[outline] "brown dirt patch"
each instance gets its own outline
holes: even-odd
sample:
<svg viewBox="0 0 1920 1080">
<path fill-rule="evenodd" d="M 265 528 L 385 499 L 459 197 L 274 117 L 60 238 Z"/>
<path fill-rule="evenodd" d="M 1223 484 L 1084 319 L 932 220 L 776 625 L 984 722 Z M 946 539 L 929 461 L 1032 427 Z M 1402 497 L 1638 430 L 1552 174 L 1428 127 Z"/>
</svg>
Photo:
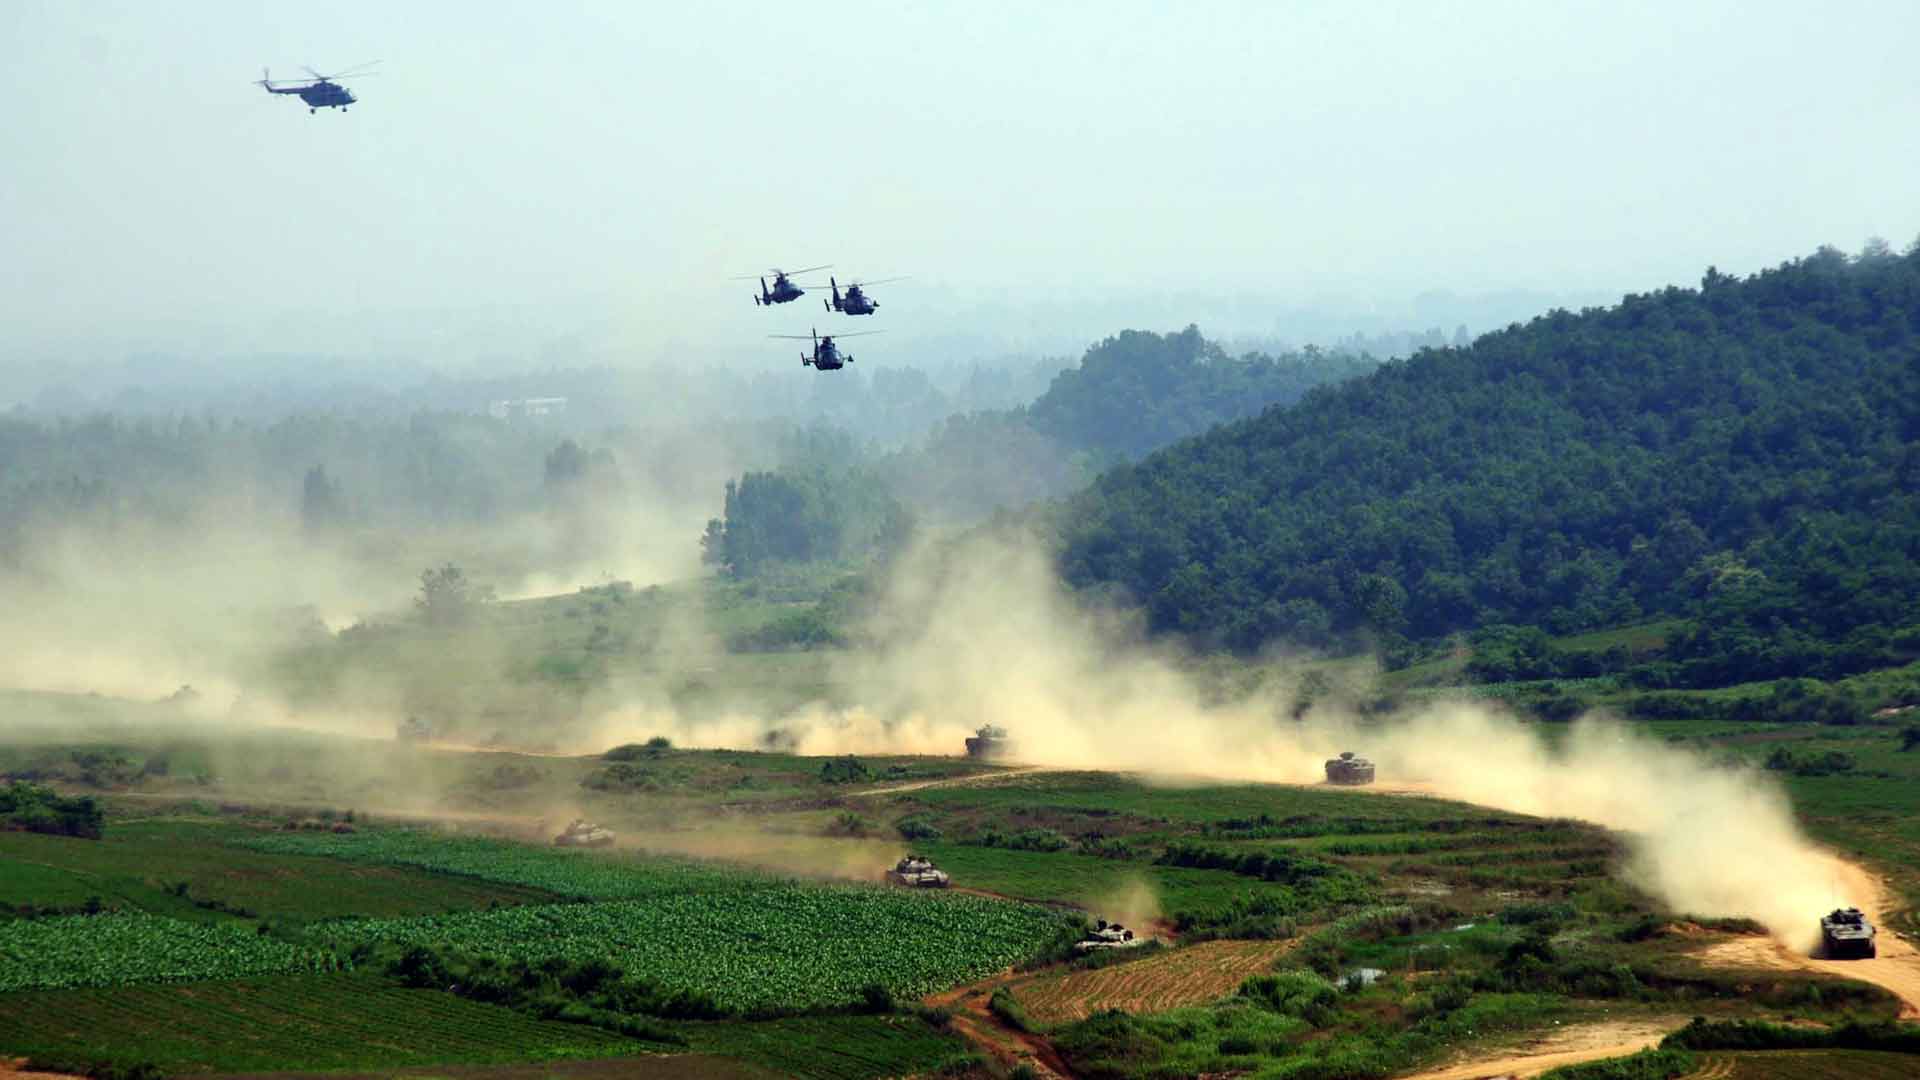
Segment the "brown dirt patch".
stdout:
<svg viewBox="0 0 1920 1080">
<path fill-rule="evenodd" d="M 1665 1035 L 1685 1025 L 1684 1019 L 1673 1017 L 1568 1025 L 1548 1031 L 1518 1048 L 1511 1048 L 1491 1054 L 1480 1052 L 1465 1060 L 1403 1078 L 1403 1080 L 1506 1080 L 1533 1077 L 1562 1066 L 1630 1054 L 1659 1042 Z"/>
</svg>

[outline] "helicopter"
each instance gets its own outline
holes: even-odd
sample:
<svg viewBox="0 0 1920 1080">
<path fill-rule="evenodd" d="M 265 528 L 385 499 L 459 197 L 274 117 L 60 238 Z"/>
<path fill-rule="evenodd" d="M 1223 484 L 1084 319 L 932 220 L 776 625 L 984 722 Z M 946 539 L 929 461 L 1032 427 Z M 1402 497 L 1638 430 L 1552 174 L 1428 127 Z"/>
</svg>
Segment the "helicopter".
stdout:
<svg viewBox="0 0 1920 1080">
<path fill-rule="evenodd" d="M 812 355 L 802 354 L 801 361 L 804 366 L 813 366 L 817 370 L 836 370 L 854 361 L 852 354 L 842 354 L 835 344 L 835 335 L 819 336 L 816 329 L 810 336 L 790 335 L 770 335 L 768 337 L 797 340 L 811 340 L 813 344 Z M 880 333 L 885 331 L 863 331 L 838 336 L 857 336 Z"/>
<path fill-rule="evenodd" d="M 804 289 L 792 282 L 791 277 L 821 269 L 829 268 L 830 264 L 792 272 L 771 268 L 768 272 L 774 275 L 774 285 L 769 291 L 764 275 L 758 278 L 761 288 L 760 294 L 754 297 L 756 305 L 767 306 L 789 302 L 804 294 Z M 753 280 L 752 275 L 735 280 Z"/>
<path fill-rule="evenodd" d="M 822 299 L 828 310 L 850 315 L 867 315 L 875 313 L 880 305 L 865 294 L 864 288 L 869 285 L 884 284 L 905 279 L 901 276 L 872 282 L 852 282 L 843 295 L 838 288 L 836 280 L 830 277 L 830 286 L 833 291 L 831 300 Z"/>
<path fill-rule="evenodd" d="M 306 67 L 302 68 L 312 76 L 311 80 L 292 80 L 303 85 L 276 86 L 267 68 L 263 68 L 263 78 L 256 83 L 272 94 L 297 94 L 308 106 L 311 114 L 321 107 L 339 108 L 342 112 L 357 99 L 344 87 L 333 80 L 368 77 L 376 73 L 361 70 L 376 65 L 382 61 L 372 61 L 333 75 L 323 75 Z"/>
</svg>

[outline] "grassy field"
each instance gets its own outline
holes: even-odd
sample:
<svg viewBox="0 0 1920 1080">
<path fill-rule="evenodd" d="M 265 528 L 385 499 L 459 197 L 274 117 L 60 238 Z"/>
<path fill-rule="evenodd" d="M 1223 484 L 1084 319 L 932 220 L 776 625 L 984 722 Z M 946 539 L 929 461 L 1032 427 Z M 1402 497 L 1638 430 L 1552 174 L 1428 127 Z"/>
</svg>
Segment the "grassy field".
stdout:
<svg viewBox="0 0 1920 1080">
<path fill-rule="evenodd" d="M 192 920 L 230 920 L 232 909 L 299 920 L 351 915 L 400 915 L 552 901 L 557 895 L 534 887 L 429 873 L 403 866 L 350 865 L 314 854 L 279 853 L 245 849 L 232 841 L 259 835 L 277 839 L 280 834 L 200 819 L 156 819 L 119 822 L 99 841 L 24 833 L 0 833 L 0 859 L 7 859 L 8 871 L 0 876 L 0 905 L 78 906 L 95 897 L 107 904 Z M 216 902 L 224 907 L 202 906 L 195 901 Z"/>
<path fill-rule="evenodd" d="M 661 1048 L 581 1025 L 536 1021 L 514 1012 L 433 991 L 400 989 L 371 978 L 310 976 L 248 979 L 194 984 L 0 994 L 0 1046 L 13 1055 L 149 1062 L 168 1072 L 231 1072 L 294 1069 L 329 1070 L 459 1062 L 503 1062 L 631 1054 Z"/>
</svg>

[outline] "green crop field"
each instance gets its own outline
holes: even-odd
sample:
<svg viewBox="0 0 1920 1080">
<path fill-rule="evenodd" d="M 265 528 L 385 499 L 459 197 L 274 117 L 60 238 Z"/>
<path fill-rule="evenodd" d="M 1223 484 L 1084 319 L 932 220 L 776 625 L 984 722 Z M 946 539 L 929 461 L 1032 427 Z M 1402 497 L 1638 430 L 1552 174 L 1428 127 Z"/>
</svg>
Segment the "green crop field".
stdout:
<svg viewBox="0 0 1920 1080">
<path fill-rule="evenodd" d="M 933 1074 L 941 1065 L 964 1055 L 968 1047 L 954 1035 L 940 1033 L 914 1016 L 815 1016 L 756 1023 L 695 1023 L 680 1027 L 695 1050 L 742 1059 L 773 1070 L 777 1075 L 805 1080 L 866 1080 L 870 1078 Z"/>
<path fill-rule="evenodd" d="M 210 919 L 219 915 L 194 906 L 190 899 L 211 900 L 266 916 L 312 919 L 354 914 L 393 915 L 551 901 L 557 894 L 515 882 L 496 883 L 423 872 L 403 866 L 353 866 L 303 850 L 298 844 L 274 846 L 281 833 L 205 821 L 148 820 L 116 823 L 101 841 L 25 833 L 0 833 L 0 859 L 7 860 L 8 872 L 0 875 L 0 905 L 76 906 L 96 896 L 109 906 L 132 907 L 183 918 Z M 262 850 L 241 850 L 231 841 L 262 838 Z M 184 883 L 185 898 L 174 891 Z"/>
<path fill-rule="evenodd" d="M 436 991 L 402 989 L 359 976 L 293 976 L 220 982 L 0 994 L 0 1046 L 9 1054 L 65 1059 L 109 1059 L 149 1062 L 168 1072 L 367 1069 L 448 1062 L 518 1061 L 624 1055 L 660 1048 L 590 1027 L 529 1019 L 507 1009 L 472 1002 Z"/>
<path fill-rule="evenodd" d="M 903 997 L 915 997 L 999 970 L 1036 952 L 1060 933 L 1059 916 L 1036 907 L 959 895 L 927 895 L 886 887 L 767 886 L 721 893 L 668 893 L 645 900 L 565 905 L 385 920 L 356 920 L 315 926 L 316 938 L 344 948 L 375 942 L 446 947 L 536 963 L 553 957 L 578 962 L 601 958 L 667 988 L 704 993 L 729 1010 L 837 1006 L 859 1000 L 861 988 L 877 982 Z"/>
<path fill-rule="evenodd" d="M 693 892 L 709 893 L 766 887 L 777 880 L 764 875 L 674 858 L 555 848 L 481 837 L 452 835 L 418 830 L 379 830 L 350 834 L 314 833 L 260 833 L 237 841 L 250 850 L 275 854 L 329 858 L 372 865 L 410 867 L 438 874 L 540 890 L 544 895 L 596 900 L 627 900 L 666 894 Z"/>
<path fill-rule="evenodd" d="M 0 923 L 0 993 L 22 990 L 217 979 L 269 973 L 332 971 L 339 965 L 332 955 L 247 931 L 237 926 L 196 924 L 141 913 L 67 916 Z"/>
</svg>

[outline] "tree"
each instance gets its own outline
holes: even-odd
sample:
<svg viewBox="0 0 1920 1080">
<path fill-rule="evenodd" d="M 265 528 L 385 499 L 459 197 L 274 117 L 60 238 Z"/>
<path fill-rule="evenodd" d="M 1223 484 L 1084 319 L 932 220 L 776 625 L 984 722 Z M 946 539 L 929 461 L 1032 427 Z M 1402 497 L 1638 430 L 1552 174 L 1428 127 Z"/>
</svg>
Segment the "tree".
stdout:
<svg viewBox="0 0 1920 1080">
<path fill-rule="evenodd" d="M 420 591 L 414 603 L 427 624 L 437 626 L 457 625 L 467 620 L 476 608 L 492 601 L 494 597 L 490 586 L 474 586 L 461 569 L 450 563 L 436 569 L 431 568 L 422 572 Z"/>
<path fill-rule="evenodd" d="M 344 520 L 344 509 L 339 487 L 327 474 L 324 465 L 316 464 L 306 472 L 302 487 L 301 515 L 303 526 L 310 532 L 317 532 L 338 526 Z"/>
</svg>

